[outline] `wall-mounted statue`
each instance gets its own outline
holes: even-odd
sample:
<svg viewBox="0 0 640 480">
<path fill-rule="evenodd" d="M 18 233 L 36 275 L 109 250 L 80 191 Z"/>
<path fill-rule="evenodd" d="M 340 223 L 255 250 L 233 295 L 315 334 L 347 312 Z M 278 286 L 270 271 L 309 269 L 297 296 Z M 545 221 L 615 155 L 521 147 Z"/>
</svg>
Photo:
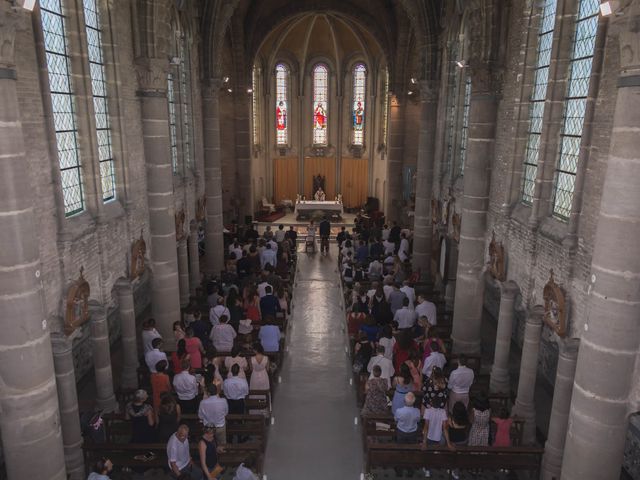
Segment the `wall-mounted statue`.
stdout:
<svg viewBox="0 0 640 480">
<path fill-rule="evenodd" d="M 489 245 L 490 266 L 489 270 L 492 277 L 499 281 L 506 281 L 505 255 L 504 246 L 501 242 L 496 241 L 495 234 L 495 230 L 492 233 L 492 239 Z"/>
<path fill-rule="evenodd" d="M 200 222 L 205 220 L 206 218 L 206 195 L 203 194 L 200 198 L 197 199 L 196 210 L 196 217 L 195 215 L 196 220 Z"/>
<path fill-rule="evenodd" d="M 145 266 L 146 244 L 143 237 L 143 232 L 141 229 L 140 238 L 133 242 L 131 250 L 130 278 L 132 281 L 141 276 L 145 270 Z"/>
<path fill-rule="evenodd" d="M 550 278 L 543 290 L 544 308 L 544 319 L 548 326 L 553 330 L 563 339 L 566 335 L 566 325 L 567 313 L 565 293 L 562 289 L 555 281 L 553 269 L 550 269 Z"/>
<path fill-rule="evenodd" d="M 183 240 L 186 236 L 184 228 L 185 220 L 186 216 L 183 208 L 175 214 L 175 222 L 176 240 L 178 241 Z"/>
<path fill-rule="evenodd" d="M 89 319 L 89 313 L 88 304 L 90 293 L 90 287 L 83 275 L 84 268 L 81 266 L 79 278 L 70 286 L 67 294 L 66 309 L 65 315 L 64 330 L 67 336 L 71 335 L 75 330 Z"/>
</svg>

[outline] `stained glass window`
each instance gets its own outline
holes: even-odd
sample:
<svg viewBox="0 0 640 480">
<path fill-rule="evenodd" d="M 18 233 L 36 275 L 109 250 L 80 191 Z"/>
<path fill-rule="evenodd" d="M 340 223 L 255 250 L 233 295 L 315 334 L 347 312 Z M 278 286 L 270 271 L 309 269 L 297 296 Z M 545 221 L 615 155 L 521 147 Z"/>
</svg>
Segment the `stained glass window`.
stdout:
<svg viewBox="0 0 640 480">
<path fill-rule="evenodd" d="M 571 210 L 578 164 L 589 86 L 592 70 L 592 65 L 598 24 L 599 0 L 579 0 L 569 71 L 568 89 L 564 104 L 564 112 L 563 125 L 560 142 L 559 160 L 556 166 L 553 206 L 553 214 L 562 219 L 568 219 Z"/>
<path fill-rule="evenodd" d="M 65 29 L 65 19 L 62 9 L 61 0 L 40 0 L 41 16 L 44 44 L 52 106 L 53 120 L 55 130 L 57 151 L 60 171 L 65 216 L 70 216 L 84 210 L 84 197 L 80 157 L 77 136 L 77 125 L 72 87 L 71 68 L 67 45 Z"/>
<path fill-rule="evenodd" d="M 88 54 L 97 136 L 100 174 L 103 202 L 115 199 L 116 193 L 114 160 L 113 162 L 111 126 L 108 108 L 108 104 L 106 80 L 102 46 L 102 37 L 100 25 L 100 14 L 96 0 L 83 0 L 83 5 L 88 48 Z"/>
<path fill-rule="evenodd" d="M 357 145 L 362 146 L 364 143 L 364 135 L 366 87 L 366 68 L 362 63 L 355 66 L 353 74 L 353 103 L 352 107 L 353 125 L 353 145 Z"/>
<path fill-rule="evenodd" d="M 253 143 L 256 147 L 259 143 L 259 123 L 258 90 L 258 81 L 259 69 L 254 66 L 252 73 L 252 127 Z"/>
<path fill-rule="evenodd" d="M 168 73 L 168 87 L 167 92 L 169 115 L 169 136 L 172 167 L 173 172 L 176 173 L 177 171 L 178 156 L 177 149 L 177 138 L 176 115 L 173 73 Z"/>
<path fill-rule="evenodd" d="M 546 0 L 543 8 L 540 28 L 537 41 L 537 53 L 532 95 L 530 100 L 529 117 L 529 127 L 524 160 L 522 194 L 522 201 L 526 204 L 531 204 L 533 200 L 537 170 L 540 142 L 548 81 L 549 68 L 553 41 L 557 0 Z"/>
<path fill-rule="evenodd" d="M 467 74 L 465 81 L 465 85 L 463 102 L 462 119 L 460 138 L 460 174 L 463 175 L 466 158 L 468 138 L 470 104 L 471 100 L 471 77 Z"/>
<path fill-rule="evenodd" d="M 289 124 L 288 111 L 289 106 L 288 101 L 289 71 L 287 67 L 281 63 L 276 66 L 276 108 L 275 112 L 276 118 L 276 139 L 278 145 L 288 145 L 288 128 Z"/>
<path fill-rule="evenodd" d="M 327 145 L 328 141 L 327 132 L 328 88 L 328 70 L 326 66 L 319 64 L 314 67 L 313 74 L 313 141 L 314 145 Z"/>
<path fill-rule="evenodd" d="M 389 98 L 389 72 L 385 69 L 384 94 L 383 117 L 383 121 L 382 144 L 387 145 L 388 122 Z"/>
<path fill-rule="evenodd" d="M 447 101 L 447 151 L 446 164 L 448 173 L 452 171 L 452 164 L 454 156 L 455 146 L 455 135 L 456 115 L 457 111 L 456 104 L 456 99 L 458 98 L 459 86 L 459 81 L 458 79 L 460 70 L 456 65 L 455 61 L 458 53 L 458 43 L 452 43 L 450 47 L 450 58 L 448 76 L 448 83 L 449 95 Z"/>
<path fill-rule="evenodd" d="M 186 35 L 182 34 L 179 40 L 178 45 L 180 62 L 179 69 L 180 89 L 181 123 L 181 135 L 183 156 L 185 164 L 188 168 L 191 164 L 192 154 L 192 145 L 191 134 L 192 130 L 191 115 L 191 70 L 190 55 L 188 47 Z"/>
</svg>

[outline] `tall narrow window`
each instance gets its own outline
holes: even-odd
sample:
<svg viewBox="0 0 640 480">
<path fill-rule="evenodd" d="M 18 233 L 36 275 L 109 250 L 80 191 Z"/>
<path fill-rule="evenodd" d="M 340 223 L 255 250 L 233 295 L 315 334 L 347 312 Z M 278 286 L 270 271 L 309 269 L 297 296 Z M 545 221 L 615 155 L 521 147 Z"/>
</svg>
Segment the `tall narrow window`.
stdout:
<svg viewBox="0 0 640 480">
<path fill-rule="evenodd" d="M 251 89 L 252 97 L 252 127 L 253 145 L 256 146 L 259 144 L 259 119 L 258 94 L 259 96 L 258 87 L 258 79 L 259 71 L 258 67 L 254 66 L 252 73 L 252 91 Z"/>
<path fill-rule="evenodd" d="M 353 123 L 353 145 L 362 146 L 364 143 L 364 132 L 366 97 L 366 68 L 362 63 L 355 66 L 353 74 L 353 103 L 352 107 Z"/>
<path fill-rule="evenodd" d="M 111 126 L 108 107 L 107 90 L 102 45 L 100 14 L 96 0 L 83 0 L 85 23 L 88 47 L 88 54 L 96 127 L 102 195 L 104 203 L 116 197 L 114 160 L 113 162 Z"/>
<path fill-rule="evenodd" d="M 77 126 L 72 86 L 70 61 L 68 53 L 65 29 L 65 18 L 62 11 L 61 0 L 40 0 L 41 17 L 49 84 L 51 94 L 52 110 L 61 180 L 65 216 L 70 216 L 84 210 L 84 197 L 80 157 L 77 136 Z"/>
<path fill-rule="evenodd" d="M 579 155 L 589 88 L 598 23 L 599 0 L 580 0 L 578 8 L 572 52 L 569 69 L 568 89 L 564 104 L 564 111 L 563 128 L 561 133 L 559 158 L 555 173 L 555 189 L 553 203 L 553 214 L 562 219 L 568 219 L 571 209 L 578 166 Z"/>
<path fill-rule="evenodd" d="M 282 64 L 278 64 L 276 68 L 276 139 L 278 145 L 288 145 L 288 127 L 289 123 L 288 114 L 288 98 L 289 72 L 288 68 Z"/>
<path fill-rule="evenodd" d="M 192 154 L 192 145 L 191 134 L 192 130 L 191 119 L 191 73 L 190 54 L 186 35 L 182 34 L 178 43 L 180 63 L 179 69 L 181 116 L 181 133 L 182 147 L 184 162 L 187 167 L 191 166 Z"/>
<path fill-rule="evenodd" d="M 553 41 L 553 34 L 555 22 L 557 0 L 546 0 L 543 8 L 540 28 L 537 41 L 537 53 L 533 87 L 530 103 L 529 114 L 529 128 L 525 154 L 522 191 L 522 201 L 526 204 L 531 204 L 533 200 L 538 161 L 540 142 L 548 81 L 549 68 Z"/>
<path fill-rule="evenodd" d="M 448 76 L 448 87 L 449 93 L 447 101 L 447 152 L 446 163 L 448 175 L 451 175 L 455 148 L 456 118 L 457 109 L 456 102 L 458 98 L 460 69 L 456 66 L 456 60 L 458 53 L 458 42 L 452 42 L 450 49 L 450 58 Z"/>
<path fill-rule="evenodd" d="M 389 95 L 389 74 L 388 69 L 385 69 L 384 94 L 383 117 L 382 144 L 386 146 L 387 144 L 388 125 Z"/>
<path fill-rule="evenodd" d="M 460 135 L 460 175 L 464 175 L 464 168 L 466 160 L 468 138 L 469 120 L 469 116 L 471 97 L 471 78 L 468 74 L 465 79 L 465 85 L 463 101 L 462 117 L 462 121 Z"/>
<path fill-rule="evenodd" d="M 170 151 L 173 173 L 177 173 L 178 154 L 177 151 L 177 137 L 176 118 L 173 73 L 168 73 L 168 84 L 167 93 L 169 116 L 169 131 Z"/>
<path fill-rule="evenodd" d="M 313 74 L 313 143 L 316 145 L 327 145 L 328 141 L 327 132 L 327 117 L 328 95 L 328 70 L 326 66 L 320 64 L 314 67 Z"/>
</svg>

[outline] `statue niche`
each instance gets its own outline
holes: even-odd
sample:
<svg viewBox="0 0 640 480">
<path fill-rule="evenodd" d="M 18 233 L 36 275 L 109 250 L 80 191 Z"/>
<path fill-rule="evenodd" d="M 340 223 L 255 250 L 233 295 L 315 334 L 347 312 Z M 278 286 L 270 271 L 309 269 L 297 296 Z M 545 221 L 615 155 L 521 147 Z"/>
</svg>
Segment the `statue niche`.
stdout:
<svg viewBox="0 0 640 480">
<path fill-rule="evenodd" d="M 559 285 L 555 281 L 553 269 L 550 269 L 550 278 L 543 290 L 544 308 L 544 321 L 556 334 L 562 338 L 566 337 L 566 320 L 567 314 L 565 294 Z"/>
<path fill-rule="evenodd" d="M 67 336 L 71 335 L 78 327 L 87 322 L 89 315 L 88 303 L 90 294 L 90 287 L 83 275 L 84 267 L 80 267 L 80 277 L 70 286 L 67 294 L 66 309 L 65 315 L 64 330 Z"/>
<path fill-rule="evenodd" d="M 489 245 L 490 266 L 489 270 L 492 277 L 501 282 L 506 280 L 505 256 L 504 247 L 502 242 L 497 242 L 495 236 L 495 230 L 492 233 L 492 239 Z"/>
<path fill-rule="evenodd" d="M 141 230 L 140 238 L 133 242 L 131 250 L 130 279 L 132 281 L 140 277 L 144 273 L 145 267 L 146 244 L 143 237 L 143 231 Z"/>
</svg>

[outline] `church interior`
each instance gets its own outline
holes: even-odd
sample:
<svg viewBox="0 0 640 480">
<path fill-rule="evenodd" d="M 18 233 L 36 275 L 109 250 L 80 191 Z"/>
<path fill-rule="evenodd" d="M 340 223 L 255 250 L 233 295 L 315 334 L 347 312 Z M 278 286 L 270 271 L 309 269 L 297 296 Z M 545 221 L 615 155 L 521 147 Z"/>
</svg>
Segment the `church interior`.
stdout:
<svg viewBox="0 0 640 480">
<path fill-rule="evenodd" d="M 0 0 L 0 391 L 0 480 L 146 478 L 264 479 L 379 479 L 404 477 L 573 480 L 640 479 L 640 0 Z M 169 375 L 198 378 L 198 399 L 226 396 L 230 410 L 218 459 L 225 471 L 218 475 L 174 462 L 167 441 L 128 441 L 140 407 L 159 430 L 154 365 L 147 360 L 149 331 L 161 338 Z M 371 361 L 386 337 L 401 351 L 405 335 L 422 358 L 397 364 L 396 375 L 418 369 L 419 381 L 389 379 L 388 405 L 380 418 L 362 413 L 373 400 L 374 374 L 358 354 L 372 348 Z M 432 439 L 428 391 L 436 380 L 423 370 L 434 344 L 446 360 L 450 397 L 441 434 Z M 492 404 L 485 443 L 446 443 L 458 425 L 453 406 L 465 406 L 474 430 L 479 396 Z M 173 397 L 191 431 L 186 448 L 198 465 L 206 463 L 199 450 L 210 426 L 219 448 L 219 424 L 209 425 L 175 386 Z M 241 413 L 228 383 L 240 346 L 250 389 Z M 221 326 L 217 300 L 236 322 L 228 350 L 213 331 Z M 189 344 L 198 316 L 209 329 L 185 366 L 180 343 Z M 401 391 L 399 412 L 414 396 L 420 423 L 408 432 L 395 407 Z M 393 317 L 380 322 L 372 307 L 381 284 Z M 453 371 L 472 368 L 475 382 L 463 392 L 454 389 Z M 270 318 L 263 303 L 266 280 L 281 303 Z M 391 301 L 401 289 L 414 318 L 408 326 L 396 315 L 407 306 Z M 280 328 L 275 350 L 264 348 L 267 326 Z M 508 417 L 507 444 L 492 443 L 495 431 Z M 434 319 L 415 313 L 424 301 L 434 306 Z M 258 262 L 256 271 L 241 270 L 245 256 Z M 385 275 L 375 276 L 378 246 Z M 251 320 L 257 301 L 263 314 Z"/>
</svg>

